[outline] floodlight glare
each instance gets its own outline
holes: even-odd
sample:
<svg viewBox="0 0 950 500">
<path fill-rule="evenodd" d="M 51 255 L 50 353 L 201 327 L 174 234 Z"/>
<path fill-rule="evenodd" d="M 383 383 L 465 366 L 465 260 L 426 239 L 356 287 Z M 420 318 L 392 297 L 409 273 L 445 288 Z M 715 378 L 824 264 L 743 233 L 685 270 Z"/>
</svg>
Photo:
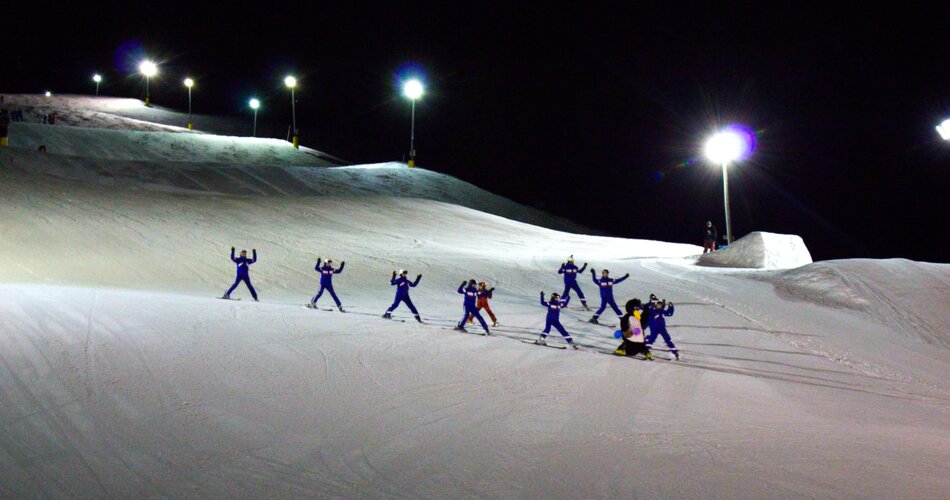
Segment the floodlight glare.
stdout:
<svg viewBox="0 0 950 500">
<path fill-rule="evenodd" d="M 101 75 L 97 74 L 96 73 L 93 77 L 93 81 L 97 83 L 99 83 L 103 80 L 102 79 Z"/>
<path fill-rule="evenodd" d="M 717 133 L 706 142 L 705 153 L 709 159 L 717 164 L 725 164 L 741 158 L 745 150 L 745 144 L 744 140 L 738 133 L 730 131 Z"/>
<path fill-rule="evenodd" d="M 403 91 L 404 95 L 410 99 L 415 100 L 419 98 L 423 95 L 424 91 L 423 84 L 419 80 L 415 79 L 411 79 L 404 84 Z"/>
<path fill-rule="evenodd" d="M 259 109 L 260 105 L 260 101 L 257 99 L 252 99 L 249 101 L 249 105 L 252 109 L 256 110 Z"/>
<path fill-rule="evenodd" d="M 142 75 L 147 77 L 151 77 L 157 74 L 157 65 L 153 62 L 149 60 L 145 60 L 139 65 L 139 69 Z"/>
<path fill-rule="evenodd" d="M 184 81 L 184 85 L 189 88 L 193 87 L 194 83 L 193 79 L 189 78 L 186 78 Z"/>
<path fill-rule="evenodd" d="M 296 78 L 292 76 L 287 76 L 284 80 L 285 85 L 288 87 L 292 89 L 296 86 L 297 82 Z"/>
<path fill-rule="evenodd" d="M 51 97 L 51 95 L 52 95 L 50 91 L 46 91 L 45 93 L 45 97 Z"/>
<path fill-rule="evenodd" d="M 936 129 L 940 135 L 943 140 L 950 141 L 950 119 L 948 119 L 943 121 L 940 125 L 936 127 Z"/>
</svg>

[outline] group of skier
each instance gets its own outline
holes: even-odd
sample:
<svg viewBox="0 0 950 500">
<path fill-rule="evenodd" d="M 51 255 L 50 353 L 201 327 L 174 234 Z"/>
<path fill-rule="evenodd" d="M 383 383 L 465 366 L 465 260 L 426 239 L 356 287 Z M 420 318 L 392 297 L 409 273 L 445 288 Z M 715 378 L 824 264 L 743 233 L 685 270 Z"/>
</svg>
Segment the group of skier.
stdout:
<svg viewBox="0 0 950 500">
<path fill-rule="evenodd" d="M 599 278 L 595 270 L 591 268 L 592 282 L 600 288 L 601 305 L 591 318 L 589 323 L 600 324 L 599 319 L 608 306 L 620 317 L 620 329 L 614 334 L 623 341 L 613 353 L 617 355 L 630 356 L 642 354 L 648 359 L 652 359 L 650 348 L 658 335 L 662 337 L 675 357 L 679 360 L 679 354 L 666 329 L 665 318 L 673 315 L 674 309 L 673 304 L 658 300 L 656 295 L 651 294 L 649 303 L 644 304 L 638 299 L 632 299 L 625 304 L 625 315 L 614 300 L 613 287 L 629 278 L 629 273 L 617 279 L 610 277 L 609 270 L 603 269 Z M 545 291 L 540 291 L 540 304 L 547 309 L 545 327 L 535 344 L 547 345 L 546 338 L 553 328 L 563 336 L 569 347 L 579 349 L 571 335 L 560 321 L 560 314 L 570 303 L 572 291 L 577 293 L 584 308 L 590 311 L 576 277 L 587 269 L 587 262 L 578 269 L 572 255 L 566 263 L 561 264 L 557 272 L 564 277 L 564 294 L 552 293 L 549 300 L 545 300 Z M 480 311 L 484 309 L 492 320 L 492 327 L 496 327 L 499 322 L 488 304 L 496 288 L 488 288 L 487 283 L 470 279 L 461 283 L 457 291 L 463 298 L 463 315 L 454 329 L 466 332 L 465 325 L 478 321 L 487 336 L 492 332 Z M 410 298 L 409 291 L 420 284 L 422 274 L 417 275 L 414 281 L 409 279 L 407 269 L 392 272 L 390 283 L 396 290 L 394 301 L 381 317 L 392 320 L 392 313 L 401 304 L 405 304 L 418 322 L 422 323 L 421 316 Z M 329 293 L 340 312 L 346 312 L 339 298 L 333 290 L 332 277 L 343 272 L 345 262 L 341 262 L 339 268 L 334 268 L 332 260 L 318 258 L 314 270 L 320 274 L 320 288 L 306 307 L 315 308 L 324 291 Z M 236 265 L 236 280 L 221 298 L 233 300 L 230 295 L 240 283 L 244 282 L 256 302 L 259 298 L 249 278 L 249 266 L 257 262 L 256 249 L 252 249 L 252 258 L 247 258 L 247 250 L 241 250 L 239 257 L 235 257 L 235 248 L 231 247 L 231 259 Z M 649 336 L 644 335 L 647 329 L 651 330 Z"/>
</svg>

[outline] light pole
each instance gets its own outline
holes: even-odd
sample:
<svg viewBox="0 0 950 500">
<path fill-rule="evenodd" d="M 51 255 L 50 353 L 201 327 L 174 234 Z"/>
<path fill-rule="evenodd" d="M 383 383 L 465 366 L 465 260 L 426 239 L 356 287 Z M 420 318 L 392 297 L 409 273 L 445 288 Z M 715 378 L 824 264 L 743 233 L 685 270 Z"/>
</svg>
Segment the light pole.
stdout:
<svg viewBox="0 0 950 500">
<path fill-rule="evenodd" d="M 188 112 L 189 110 L 188 124 L 187 126 L 188 130 L 192 130 L 192 89 L 194 82 L 192 78 L 185 78 L 184 83 L 188 90 Z"/>
<path fill-rule="evenodd" d="M 253 98 L 249 100 L 249 105 L 254 112 L 253 127 L 253 137 L 256 137 L 256 128 L 257 116 L 258 110 L 260 106 L 260 102 L 257 98 Z"/>
<path fill-rule="evenodd" d="M 403 93 L 411 102 L 411 126 L 410 149 L 410 157 L 408 165 L 412 169 L 415 165 L 415 159 L 416 153 L 414 145 L 415 101 L 423 95 L 424 91 L 424 85 L 417 79 L 410 79 L 403 85 Z"/>
<path fill-rule="evenodd" d="M 732 238 L 728 183 L 728 163 L 741 159 L 749 153 L 748 143 L 744 135 L 735 130 L 724 130 L 714 135 L 706 142 L 705 153 L 709 160 L 722 167 L 724 201 L 726 224 L 727 244 L 731 244 Z"/>
<path fill-rule="evenodd" d="M 297 82 L 296 78 L 292 76 L 287 76 L 284 80 L 285 85 L 290 88 L 292 96 L 292 108 L 293 142 L 293 147 L 299 150 L 299 143 L 298 130 L 296 126 L 295 111 L 295 89 Z"/>
<path fill-rule="evenodd" d="M 936 127 L 936 129 L 943 140 L 950 141 L 950 119 L 946 119 L 941 124 Z"/>
<path fill-rule="evenodd" d="M 151 77 L 157 74 L 157 65 L 153 62 L 149 60 L 145 60 L 139 65 L 139 69 L 141 74 L 146 77 L 146 94 L 145 107 L 151 107 L 150 100 L 149 82 Z"/>
<path fill-rule="evenodd" d="M 100 95 L 99 94 L 99 87 L 102 80 L 102 76 L 98 74 L 94 74 L 93 78 L 92 78 L 96 85 L 96 96 Z"/>
</svg>

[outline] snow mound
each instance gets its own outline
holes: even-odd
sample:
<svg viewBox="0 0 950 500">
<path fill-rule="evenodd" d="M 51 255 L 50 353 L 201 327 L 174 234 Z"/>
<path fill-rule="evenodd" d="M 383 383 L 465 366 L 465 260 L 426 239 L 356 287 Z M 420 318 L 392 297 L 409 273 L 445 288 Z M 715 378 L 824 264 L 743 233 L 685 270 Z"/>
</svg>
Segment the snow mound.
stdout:
<svg viewBox="0 0 950 500">
<path fill-rule="evenodd" d="M 866 312 L 894 331 L 913 337 L 918 337 L 931 344 L 950 349 L 950 310 L 946 307 L 950 302 L 950 265 L 914 262 L 902 259 L 879 260 L 863 259 L 850 259 L 815 263 L 780 273 L 776 278 L 770 279 L 779 293 L 786 298 L 808 301 L 829 307 L 851 309 Z"/>
<path fill-rule="evenodd" d="M 793 268 L 812 263 L 812 258 L 802 238 L 796 235 L 787 235 L 764 232 L 754 232 L 734 242 L 725 249 L 702 255 L 698 263 L 702 265 L 721 267 L 770 269 L 782 269 Z"/>
<path fill-rule="evenodd" d="M 324 160 L 321 153 L 307 148 L 294 149 L 290 143 L 277 139 L 223 136 L 191 133 L 106 130 L 57 125 L 53 126 L 31 123 L 13 123 L 8 141 L 11 148 L 35 151 L 41 144 L 46 146 L 48 153 L 83 157 L 89 159 L 152 161 L 223 163 L 246 165 L 287 165 L 334 166 L 333 162 Z"/>
<path fill-rule="evenodd" d="M 61 95 L 56 94 L 52 96 L 19 94 L 21 95 L 5 95 L 5 105 L 8 109 L 23 111 L 25 123 L 43 123 L 43 116 L 55 111 L 57 115 L 57 124 L 91 128 L 140 131 L 170 131 L 185 132 L 189 114 L 155 105 L 146 108 L 143 101 L 136 99 L 99 96 Z M 231 135 L 250 134 L 249 122 L 241 122 L 231 119 L 197 114 L 193 114 L 192 121 L 196 130 Z"/>
</svg>

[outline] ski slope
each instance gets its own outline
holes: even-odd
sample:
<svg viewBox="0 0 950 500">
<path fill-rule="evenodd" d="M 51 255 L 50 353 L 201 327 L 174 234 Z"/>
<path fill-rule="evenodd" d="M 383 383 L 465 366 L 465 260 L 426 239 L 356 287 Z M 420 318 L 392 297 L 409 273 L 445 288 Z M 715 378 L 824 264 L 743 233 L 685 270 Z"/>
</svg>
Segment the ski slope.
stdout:
<svg viewBox="0 0 950 500">
<path fill-rule="evenodd" d="M 294 156 L 267 161 L 266 144 L 241 143 L 262 161 L 230 162 L 201 147 L 176 160 L 167 141 L 144 144 L 148 157 L 108 157 L 139 131 L 88 130 L 93 147 L 44 156 L 27 147 L 0 149 L 0 452 L 0 496 L 460 497 L 940 498 L 950 491 L 950 388 L 947 384 L 950 266 L 902 261 L 851 260 L 813 263 L 792 270 L 698 267 L 699 246 L 576 234 L 578 228 L 435 172 L 389 164 L 341 168 L 296 164 Z M 584 350 L 573 352 L 527 345 L 545 324 L 537 292 L 562 291 L 557 269 L 570 253 L 593 268 L 632 278 L 616 287 L 618 301 L 654 293 L 675 303 L 676 313 L 667 322 L 684 360 L 650 362 L 605 356 L 616 345 L 611 329 L 586 323 L 591 314 L 572 306 L 561 319 Z M 492 305 L 502 324 L 490 338 L 451 331 L 462 312 L 458 284 L 467 278 L 484 279 L 497 288 Z M 318 256 L 347 262 L 333 284 L 350 312 L 304 309 L 319 283 L 312 266 Z M 427 324 L 418 325 L 402 307 L 391 322 L 378 318 L 393 299 L 388 275 L 399 267 L 424 276 L 411 295 Z M 250 272 L 262 302 L 251 302 L 242 284 L 232 302 L 216 299 L 233 281 L 230 246 L 259 252 Z M 588 273 L 579 279 L 593 306 L 600 303 Z"/>
</svg>

